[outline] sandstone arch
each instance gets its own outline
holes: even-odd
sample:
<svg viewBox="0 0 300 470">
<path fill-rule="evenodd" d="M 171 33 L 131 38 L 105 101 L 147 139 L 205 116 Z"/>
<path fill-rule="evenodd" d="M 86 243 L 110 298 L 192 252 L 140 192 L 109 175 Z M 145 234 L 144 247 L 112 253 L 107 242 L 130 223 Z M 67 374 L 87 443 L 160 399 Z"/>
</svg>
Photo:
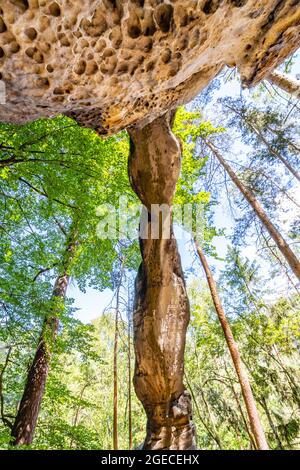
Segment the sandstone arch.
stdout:
<svg viewBox="0 0 300 470">
<path fill-rule="evenodd" d="M 237 67 L 244 86 L 254 85 L 264 78 L 290 54 L 298 48 L 300 43 L 300 0 L 92 0 L 83 2 L 79 0 L 0 0 L 0 77 L 6 86 L 6 104 L 0 106 L 0 121 L 20 123 L 45 116 L 51 116 L 61 113 L 74 117 L 81 125 L 94 128 L 100 134 L 115 133 L 124 128 L 130 128 L 132 151 L 129 167 L 133 188 L 148 209 L 152 202 L 171 204 L 179 168 L 179 147 L 170 129 L 170 110 L 189 100 L 202 90 L 225 65 Z M 143 262 L 138 276 L 135 318 L 135 346 L 137 358 L 135 381 L 136 391 L 144 406 L 148 417 L 148 428 L 144 447 L 154 449 L 180 449 L 193 448 L 195 444 L 191 413 L 190 399 L 183 386 L 183 361 L 185 332 L 189 318 L 188 303 L 176 243 L 172 234 L 169 240 L 148 240 L 141 243 Z M 141 180 L 141 173 L 147 180 L 147 192 Z M 157 360 L 157 374 L 152 373 Z M 174 164 L 172 172 L 169 166 L 171 159 Z M 165 186 L 170 189 L 166 198 Z"/>
</svg>

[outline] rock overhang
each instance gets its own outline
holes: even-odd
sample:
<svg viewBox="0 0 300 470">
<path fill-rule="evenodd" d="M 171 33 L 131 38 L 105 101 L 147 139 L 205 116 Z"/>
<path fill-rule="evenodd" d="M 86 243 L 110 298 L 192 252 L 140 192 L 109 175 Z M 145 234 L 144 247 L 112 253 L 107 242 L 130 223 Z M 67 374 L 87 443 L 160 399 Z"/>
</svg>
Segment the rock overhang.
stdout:
<svg viewBox="0 0 300 470">
<path fill-rule="evenodd" d="M 173 0 L 168 1 L 152 0 L 54 0 L 0 0 L 0 73 L 6 89 L 6 104 L 0 106 L 0 121 L 21 123 L 41 117 L 48 117 L 63 113 L 75 118 L 81 125 L 94 128 L 101 134 L 114 133 L 131 125 L 143 125 L 170 109 L 188 101 L 198 94 L 217 74 L 224 66 L 237 67 L 244 86 L 252 86 L 267 76 L 269 72 L 300 46 L 300 0 Z"/>
</svg>

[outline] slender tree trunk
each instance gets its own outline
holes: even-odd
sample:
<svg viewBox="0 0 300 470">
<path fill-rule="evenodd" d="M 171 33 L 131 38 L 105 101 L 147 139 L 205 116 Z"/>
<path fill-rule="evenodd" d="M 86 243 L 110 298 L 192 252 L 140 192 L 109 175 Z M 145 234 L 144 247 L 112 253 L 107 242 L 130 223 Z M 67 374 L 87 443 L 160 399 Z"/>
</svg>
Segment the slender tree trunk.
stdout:
<svg viewBox="0 0 300 470">
<path fill-rule="evenodd" d="M 123 268 L 123 261 L 121 265 L 120 276 L 120 280 L 116 292 L 116 298 L 115 321 L 115 325 L 114 348 L 113 371 L 113 381 L 114 385 L 113 396 L 113 449 L 118 451 L 118 340 L 119 334 L 118 325 L 119 319 L 120 297 L 120 289 L 122 284 Z"/>
<path fill-rule="evenodd" d="M 141 222 L 140 248 L 143 260 L 138 272 L 136 283 L 135 302 L 133 318 L 135 353 L 136 358 L 134 380 L 135 391 L 145 410 L 147 417 L 147 431 L 143 448 L 159 450 L 167 449 L 178 450 L 195 448 L 195 433 L 192 421 L 191 398 L 183 383 L 185 338 L 189 319 L 189 305 L 177 245 L 170 222 L 171 214 L 171 206 L 180 169 L 180 146 L 170 129 L 171 115 L 168 113 L 143 127 L 130 129 L 131 147 L 129 162 L 129 175 L 132 186 L 144 206 Z M 163 216 L 154 213 L 150 216 L 152 204 L 163 205 Z M 146 237 L 146 230 L 151 235 Z"/>
<path fill-rule="evenodd" d="M 217 287 L 206 259 L 203 251 L 194 237 L 194 240 L 197 252 L 205 273 L 215 308 L 223 330 L 225 337 L 232 359 L 237 375 L 246 407 L 252 432 L 253 432 L 258 449 L 263 450 L 269 449 L 264 433 L 256 406 L 251 387 L 245 368 L 243 364 L 229 324 L 222 306 L 220 298 L 218 294 Z"/>
<path fill-rule="evenodd" d="M 298 80 L 282 72 L 276 71 L 274 69 L 274 71 L 270 73 L 267 79 L 272 83 L 280 88 L 286 92 L 294 96 L 295 98 L 300 99 L 300 80 Z"/>
<path fill-rule="evenodd" d="M 276 429 L 276 427 L 274 423 L 265 398 L 263 396 L 260 401 L 261 405 L 265 411 L 268 421 L 273 433 L 275 438 L 277 442 L 278 447 L 280 450 L 284 450 L 284 448 L 281 441 L 278 433 Z"/>
<path fill-rule="evenodd" d="M 286 377 L 292 392 L 293 397 L 299 408 L 300 408 L 300 403 L 298 391 L 298 386 L 293 377 L 290 373 L 282 363 L 282 362 L 279 358 L 278 354 L 275 350 L 273 354 L 272 350 L 274 350 L 274 348 L 272 345 L 271 350 L 269 348 L 265 347 L 258 341 L 256 337 L 252 335 L 250 330 L 249 329 L 248 334 L 263 352 L 265 354 L 273 361 L 279 366 L 280 370 Z M 248 366 L 247 364 L 248 369 L 250 368 L 249 364 Z"/>
<path fill-rule="evenodd" d="M 281 131 L 275 128 L 265 124 L 266 128 L 271 132 L 274 134 L 275 134 L 284 141 L 287 145 L 291 147 L 291 149 L 297 153 L 300 153 L 300 147 L 299 147 L 291 140 L 283 136 Z"/>
<path fill-rule="evenodd" d="M 11 421 L 9 420 L 7 415 L 5 414 L 4 407 L 3 383 L 4 374 L 9 364 L 12 351 L 12 346 L 9 346 L 7 352 L 5 360 L 0 372 L 0 416 L 3 423 L 6 427 L 7 426 L 11 431 L 13 426 Z"/>
<path fill-rule="evenodd" d="M 128 441 L 129 449 L 132 449 L 132 408 L 131 377 L 131 324 L 129 308 L 128 309 L 128 316 L 127 314 L 128 324 L 127 338 L 128 346 Z M 130 295 L 129 288 L 128 291 L 128 303 L 129 301 Z"/>
<path fill-rule="evenodd" d="M 200 393 L 208 414 L 208 420 L 212 427 L 212 431 L 202 416 L 201 413 L 197 400 L 192 387 L 188 379 L 186 373 L 185 375 L 185 379 L 186 381 L 192 397 L 199 419 L 207 431 L 208 433 L 216 443 L 221 451 L 222 449 L 222 445 L 220 437 L 216 429 L 214 419 L 212 415 L 204 394 L 201 387 L 196 388 Z"/>
<path fill-rule="evenodd" d="M 132 406 L 131 387 L 131 360 L 130 353 L 131 355 L 130 340 L 130 331 L 129 329 L 128 336 L 128 441 L 129 449 L 132 449 Z"/>
<path fill-rule="evenodd" d="M 117 366 L 118 343 L 118 306 L 115 312 L 115 329 L 114 346 L 114 350 L 113 373 L 113 385 L 114 383 L 113 392 L 113 449 L 118 451 L 118 397 Z"/>
<path fill-rule="evenodd" d="M 217 159 L 226 171 L 232 180 L 241 192 L 252 208 L 270 235 L 285 258 L 296 277 L 300 280 L 300 263 L 297 257 L 277 229 L 272 223 L 254 195 L 240 180 L 227 162 L 223 158 L 217 148 L 210 142 L 206 141 L 206 143 Z"/>
<path fill-rule="evenodd" d="M 237 407 L 241 416 L 244 426 L 245 430 L 249 437 L 250 443 L 250 449 L 257 450 L 268 450 L 266 449 L 259 449 L 255 438 L 253 434 L 249 428 L 248 423 L 241 405 L 239 397 L 236 392 L 233 385 L 231 383 L 231 389 L 235 400 L 237 404 Z"/>
<path fill-rule="evenodd" d="M 235 400 L 244 425 L 245 430 L 249 437 L 250 443 L 252 448 L 256 450 L 258 449 L 256 440 L 252 432 L 249 428 L 248 423 L 246 418 L 238 395 L 235 390 L 234 385 L 234 384 L 231 379 L 227 369 L 226 365 L 224 365 L 229 384 L 230 384 L 229 387 L 232 393 Z M 251 428 L 251 423 L 250 426 Z"/>
<path fill-rule="evenodd" d="M 77 427 L 78 422 L 81 409 L 81 404 L 77 404 L 79 405 L 76 407 L 75 415 L 74 415 L 72 427 L 75 428 Z M 85 383 L 79 395 L 79 400 L 81 401 L 83 398 L 84 393 L 86 389 L 90 384 L 89 383 Z M 70 440 L 70 448 L 72 449 L 73 444 L 74 440 L 74 436 L 73 434 Z"/>
<path fill-rule="evenodd" d="M 273 358 L 275 356 L 276 356 L 276 360 L 277 362 L 280 366 L 286 376 L 290 386 L 294 400 L 297 404 L 300 410 L 300 404 L 299 387 L 295 380 L 294 376 L 290 372 L 287 367 L 282 362 L 280 355 L 276 346 L 277 345 L 273 345 L 272 348 L 274 352 Z"/>
<path fill-rule="evenodd" d="M 28 373 L 25 387 L 11 434 L 12 438 L 12 445 L 30 445 L 33 439 L 47 379 L 51 357 L 57 334 L 59 325 L 59 319 L 57 314 L 65 297 L 69 281 L 69 276 L 68 272 L 70 263 L 73 258 L 76 246 L 76 238 L 73 228 L 71 233 L 64 256 L 65 260 L 62 274 L 58 276 L 55 282 L 51 299 L 51 312 L 45 319 L 43 325 L 36 352 Z"/>
<path fill-rule="evenodd" d="M 200 386 L 197 389 L 200 393 L 205 406 L 208 414 L 209 420 L 210 424 L 211 423 L 213 431 L 215 435 L 216 442 L 217 442 L 220 449 L 221 450 L 222 450 L 222 446 L 221 439 L 218 433 L 216 426 L 214 417 L 209 404 L 206 399 L 204 392 Z"/>
<path fill-rule="evenodd" d="M 297 286 L 290 275 L 289 272 L 288 268 L 281 259 L 279 255 L 276 252 L 270 245 L 264 234 L 262 232 L 262 236 L 266 245 L 267 248 L 276 260 L 278 263 L 283 273 L 291 284 L 299 296 L 300 294 L 300 292 Z"/>
</svg>

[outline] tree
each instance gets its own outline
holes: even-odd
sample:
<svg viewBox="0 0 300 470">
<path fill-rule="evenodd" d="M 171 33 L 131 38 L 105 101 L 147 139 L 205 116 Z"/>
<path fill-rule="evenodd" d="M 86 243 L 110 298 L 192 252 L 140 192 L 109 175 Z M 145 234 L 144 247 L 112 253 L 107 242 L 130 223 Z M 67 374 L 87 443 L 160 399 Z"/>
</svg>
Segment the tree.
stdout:
<svg viewBox="0 0 300 470">
<path fill-rule="evenodd" d="M 124 266 L 125 260 L 120 259 L 119 276 L 118 283 L 116 289 L 116 296 L 115 319 L 115 325 L 114 348 L 114 362 L 113 366 L 114 372 L 114 401 L 113 424 L 113 446 L 114 450 L 118 450 L 118 348 L 119 326 L 120 304 L 120 291 L 122 286 Z"/>
<path fill-rule="evenodd" d="M 76 252 L 77 236 L 76 222 L 71 228 L 62 264 L 62 271 L 55 282 L 48 312 L 44 319 L 42 332 L 39 339 L 35 355 L 32 363 L 29 369 L 24 390 L 12 430 L 12 445 L 28 445 L 32 443 L 42 399 L 44 392 L 49 369 L 50 361 L 54 343 L 58 332 L 60 311 L 63 306 L 64 299 L 66 295 L 70 277 L 69 274 L 70 266 L 74 258 Z"/>
<path fill-rule="evenodd" d="M 292 303 L 281 298 L 278 302 L 270 299 L 269 291 L 265 291 L 264 278 L 259 278 L 251 263 L 242 258 L 239 268 L 227 263 L 222 276 L 218 281 L 219 291 L 233 334 L 237 338 L 239 350 L 248 373 L 251 378 L 251 384 L 255 400 L 259 407 L 260 417 L 271 450 L 279 448 L 277 439 L 267 417 L 261 398 L 265 397 L 274 427 L 279 436 L 283 449 L 298 448 L 300 415 L 290 383 L 282 367 L 287 367 L 299 386 L 299 355 L 298 351 L 299 321 L 299 299 L 294 298 Z M 197 426 L 198 444 L 201 449 L 215 449 L 220 447 L 217 441 L 221 443 L 222 449 L 256 449 L 254 437 L 251 431 L 236 375 L 220 323 L 215 310 L 206 282 L 195 278 L 189 284 L 189 296 L 191 304 L 191 323 L 187 342 L 185 371 L 189 381 L 189 389 L 193 391 L 193 401 L 197 403 L 194 418 Z M 248 267 L 246 276 L 252 296 L 248 292 L 245 286 L 241 296 L 242 279 L 239 273 L 246 263 Z M 278 356 L 282 365 L 277 364 Z M 273 355 L 276 348 L 278 355 Z M 253 303 L 254 294 L 256 309 Z"/>
<path fill-rule="evenodd" d="M 228 321 L 222 306 L 220 298 L 218 294 L 217 287 L 203 251 L 197 239 L 196 231 L 194 231 L 193 238 L 197 253 L 205 273 L 215 308 L 223 330 L 224 334 L 233 362 L 239 381 L 246 406 L 249 418 L 251 428 L 255 437 L 257 448 L 263 450 L 269 448 L 260 421 L 247 373 L 241 360 L 237 345 L 235 341 Z M 179 184 L 181 186 L 181 193 L 182 203 L 186 204 L 196 199 L 195 195 L 200 196 L 195 189 L 193 178 L 190 171 L 186 173 L 183 170 L 183 183 Z M 208 225 L 204 223 L 204 232 L 200 234 L 203 241 L 212 239 L 215 232 L 209 230 Z M 205 135 L 205 126 L 202 125 L 201 132 L 198 129 L 194 135 L 195 140 L 201 136 Z M 195 160 L 201 169 L 203 168 L 203 163 L 194 155 Z M 181 118 L 180 114 L 177 118 L 178 121 L 176 129 L 180 130 Z M 196 145 L 192 143 L 190 150 L 193 154 L 196 150 Z M 218 444 L 220 447 L 220 439 L 217 439 Z M 217 435 L 214 429 L 213 436 Z M 187 132 L 190 127 L 186 127 Z M 186 119 L 189 113 L 186 113 Z M 206 204 L 209 202 L 206 198 Z M 212 129 L 209 131 L 212 133 Z"/>
<path fill-rule="evenodd" d="M 255 263 L 241 257 L 239 251 L 231 248 L 228 253 L 225 269 L 220 280 L 223 291 L 224 302 L 228 311 L 233 315 L 238 314 L 239 322 L 243 327 L 239 329 L 239 342 L 242 346 L 242 352 L 245 363 L 253 378 L 254 392 L 257 401 L 265 412 L 271 431 L 269 431 L 269 440 L 271 447 L 280 448 L 291 448 L 298 431 L 296 410 L 298 406 L 299 395 L 298 352 L 299 296 L 295 295 L 289 299 L 280 298 L 276 300 L 270 301 L 270 293 L 264 284 L 264 279 L 258 275 L 259 266 Z M 281 434 L 285 428 L 286 435 Z M 284 403 L 284 407 L 277 405 Z"/>
<path fill-rule="evenodd" d="M 246 131 L 245 136 L 248 142 L 251 138 L 251 133 L 253 133 L 257 139 L 258 143 L 262 143 L 265 148 L 273 158 L 278 159 L 294 177 L 300 182 L 300 174 L 290 161 L 290 156 L 288 151 L 290 146 L 293 152 L 299 153 L 299 149 L 285 130 L 281 128 L 280 124 L 283 120 L 283 116 L 274 112 L 270 109 L 263 112 L 256 109 L 252 109 L 245 104 L 241 104 L 237 101 L 225 101 L 225 107 L 228 109 L 241 119 L 240 127 L 243 127 L 243 122 L 250 131 L 250 135 Z M 267 134 L 271 135 L 271 142 L 267 139 Z M 256 152 L 254 157 L 258 158 L 260 155 Z M 262 156 L 266 158 L 267 156 L 264 152 Z M 270 158 L 267 158 L 268 163 L 270 163 Z"/>
<path fill-rule="evenodd" d="M 194 241 L 198 255 L 205 273 L 216 311 L 218 315 L 232 359 L 238 378 L 247 410 L 252 431 L 255 437 L 257 448 L 261 450 L 267 450 L 268 446 L 258 413 L 247 373 L 241 359 L 237 345 L 235 341 L 229 324 L 226 317 L 220 298 L 218 294 L 217 287 L 203 251 L 195 237 Z"/>
<path fill-rule="evenodd" d="M 45 309 L 39 313 L 43 324 L 36 352 L 26 380 L 25 388 L 12 433 L 14 445 L 30 444 L 32 440 L 48 373 L 51 354 L 57 335 L 68 283 L 71 276 L 76 279 L 81 288 L 85 288 L 87 282 L 101 289 L 112 284 L 110 272 L 117 257 L 116 240 L 98 238 L 96 229 L 98 221 L 96 208 L 100 204 L 118 201 L 118 190 L 127 186 L 129 194 L 130 190 L 127 182 L 126 165 L 120 166 L 117 175 L 112 158 L 126 158 L 126 139 L 124 135 L 104 143 L 91 131 L 81 130 L 77 125 L 66 126 L 71 133 L 65 141 L 52 122 L 44 121 L 44 123 L 37 123 L 16 130 L 13 134 L 13 145 L 20 150 L 28 147 L 29 154 L 33 153 L 36 143 L 40 144 L 46 138 L 43 148 L 43 158 L 33 163 L 30 158 L 20 166 L 10 168 L 8 173 L 4 174 L 4 183 L 10 193 L 5 192 L 5 198 L 11 197 L 15 198 L 25 191 L 25 199 L 20 207 L 20 218 L 22 222 L 17 230 L 21 237 L 25 226 L 35 225 L 34 218 L 39 220 L 34 229 L 44 241 L 44 245 L 51 255 L 55 254 L 55 262 L 48 256 L 44 256 L 45 266 L 39 268 L 31 283 L 39 282 L 46 275 L 50 280 L 56 272 L 57 276 L 49 305 L 45 301 Z M 85 149 L 84 174 L 78 171 L 78 153 L 83 141 Z M 48 222 L 49 218 L 53 219 L 61 239 L 58 244 L 57 232 L 53 238 Z M 23 213 L 26 200 L 35 202 L 29 209 L 28 217 L 24 217 Z M 110 186 L 106 184 L 105 176 L 112 171 L 116 175 Z M 33 253 L 35 258 L 30 261 L 40 261 L 34 251 L 27 253 L 27 261 Z M 130 254 L 129 264 L 133 262 L 134 248 Z M 34 127 L 34 139 L 28 139 Z M 64 154 L 69 154 L 69 160 L 65 163 Z M 96 150 L 100 151 L 98 159 L 94 157 Z M 67 239 L 65 248 L 61 250 L 65 238 Z M 32 232 L 32 242 L 36 238 L 36 234 Z M 7 134 L 7 141 L 10 142 L 11 134 Z M 82 132 L 87 139 L 82 141 Z M 59 157 L 59 167 L 55 166 Z M 106 193 L 102 192 L 105 183 Z M 34 313 L 29 311 L 27 317 Z"/>
<path fill-rule="evenodd" d="M 224 159 L 215 145 L 208 141 L 205 141 L 208 147 L 220 163 L 251 206 L 255 213 L 271 236 L 279 249 L 287 261 L 291 269 L 297 278 L 300 279 L 300 263 L 297 257 L 283 238 L 275 226 L 270 220 L 255 196 L 244 186 L 230 166 Z"/>
</svg>

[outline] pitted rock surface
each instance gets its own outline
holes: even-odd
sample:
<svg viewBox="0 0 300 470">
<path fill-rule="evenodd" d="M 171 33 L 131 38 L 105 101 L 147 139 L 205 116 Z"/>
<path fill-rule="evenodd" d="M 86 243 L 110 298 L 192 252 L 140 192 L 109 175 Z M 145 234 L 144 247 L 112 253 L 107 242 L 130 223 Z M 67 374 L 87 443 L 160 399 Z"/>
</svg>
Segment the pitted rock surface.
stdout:
<svg viewBox="0 0 300 470">
<path fill-rule="evenodd" d="M 243 83 L 249 86 L 257 83 L 300 45 L 300 0 L 183 0 L 179 1 L 141 0 L 0 0 L 0 76 L 6 85 L 6 105 L 0 105 L 0 120 L 19 123 L 45 116 L 52 116 L 62 113 L 75 117 L 80 124 L 95 128 L 101 134 L 112 133 L 136 123 L 143 125 L 170 109 L 191 99 L 208 84 L 224 65 L 237 66 Z"/>
</svg>

